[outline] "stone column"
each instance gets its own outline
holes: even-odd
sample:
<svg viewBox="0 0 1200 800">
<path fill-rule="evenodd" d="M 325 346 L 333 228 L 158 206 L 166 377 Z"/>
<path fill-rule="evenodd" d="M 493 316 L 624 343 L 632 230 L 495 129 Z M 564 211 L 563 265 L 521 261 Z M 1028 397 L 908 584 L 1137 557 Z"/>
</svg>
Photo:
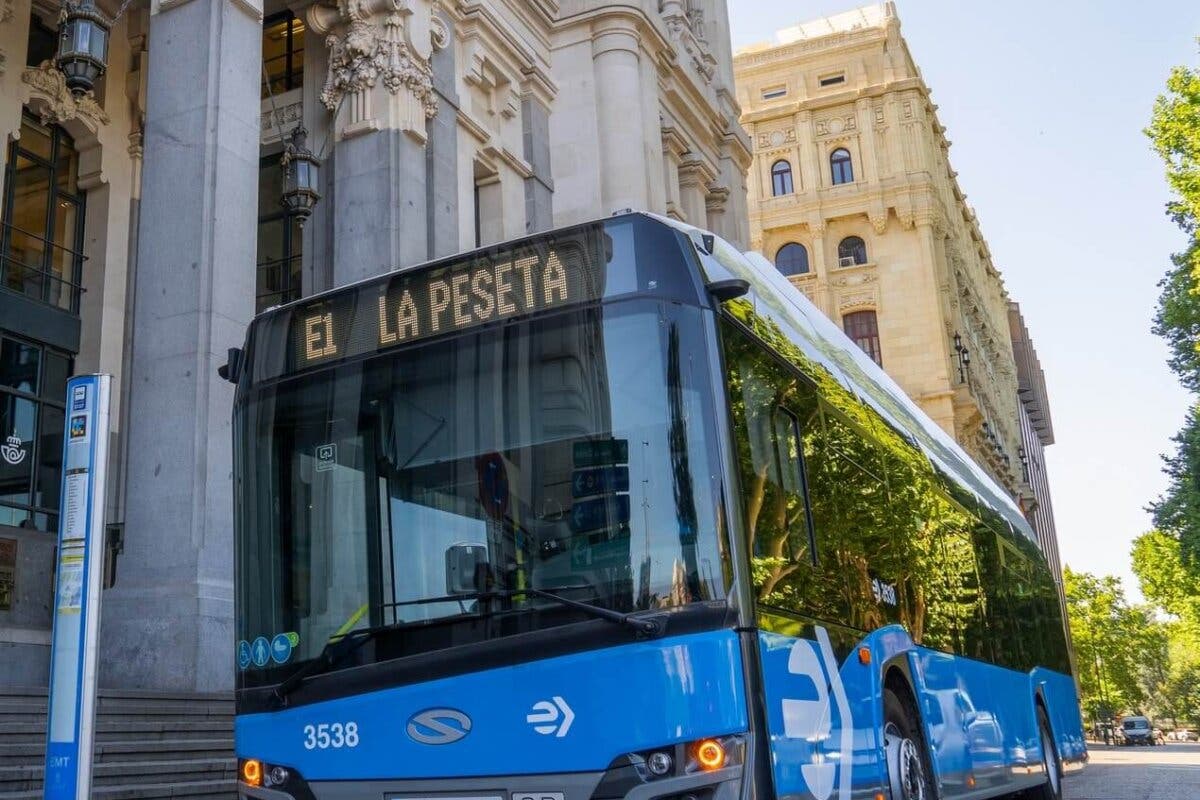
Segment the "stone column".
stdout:
<svg viewBox="0 0 1200 800">
<path fill-rule="evenodd" d="M 592 44 L 597 110 L 601 184 L 601 211 L 608 213 L 624 208 L 649 209 L 648 182 L 650 166 L 647 162 L 643 132 L 645 128 L 642 112 L 642 85 L 639 60 L 639 40 L 634 21 L 624 16 L 603 19 L 595 25 Z M 698 209 L 686 211 L 697 215 L 688 222 L 703 225 L 703 198 L 701 194 Z"/>
<path fill-rule="evenodd" d="M 260 100 L 261 9 L 244 0 L 156 0 L 151 14 L 143 174 L 132 344 L 125 541 L 117 586 L 106 593 L 101 634 L 101 685 L 176 690 L 230 689 L 234 674 L 231 443 L 232 387 L 216 375 L 229 347 L 241 346 L 254 303 Z"/>
<path fill-rule="evenodd" d="M 310 5 L 306 18 L 314 33 L 325 38 L 329 51 L 328 75 L 320 100 L 334 114 L 333 191 L 333 284 L 341 285 L 426 260 L 430 251 L 427 190 L 428 168 L 426 159 L 427 121 L 435 117 L 438 107 L 430 63 L 433 49 L 447 46 L 450 36 L 446 23 L 434 13 L 431 0 L 341 0 L 336 4 Z"/>
</svg>

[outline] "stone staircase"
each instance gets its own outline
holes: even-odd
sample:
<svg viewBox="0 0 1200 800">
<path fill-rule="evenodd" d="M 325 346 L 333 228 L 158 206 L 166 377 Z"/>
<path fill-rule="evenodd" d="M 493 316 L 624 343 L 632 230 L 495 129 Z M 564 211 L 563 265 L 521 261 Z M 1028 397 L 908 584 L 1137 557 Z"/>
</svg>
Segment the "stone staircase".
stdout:
<svg viewBox="0 0 1200 800">
<path fill-rule="evenodd" d="M 201 694 L 101 689 L 96 717 L 96 737 L 91 796 L 97 800 L 145 800 L 186 797 L 196 800 L 234 800 L 236 796 L 236 766 L 233 750 L 233 703 L 231 694 Z M 42 797 L 47 698 L 45 689 L 0 687 L 0 800 L 31 800 Z"/>
</svg>

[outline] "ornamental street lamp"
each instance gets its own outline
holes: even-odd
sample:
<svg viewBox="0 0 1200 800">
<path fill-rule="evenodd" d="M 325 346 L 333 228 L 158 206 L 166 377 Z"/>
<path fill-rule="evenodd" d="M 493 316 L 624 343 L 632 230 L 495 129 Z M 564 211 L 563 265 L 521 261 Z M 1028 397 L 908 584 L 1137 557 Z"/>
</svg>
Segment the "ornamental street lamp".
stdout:
<svg viewBox="0 0 1200 800">
<path fill-rule="evenodd" d="M 307 132 L 302 125 L 297 125 L 286 142 L 281 161 L 283 169 L 283 188 L 281 202 L 291 215 L 295 216 L 301 226 L 311 216 L 313 208 L 321 196 L 317 190 L 319 174 L 320 161 L 306 146 Z"/>
<path fill-rule="evenodd" d="M 964 346 L 962 342 L 962 337 L 956 332 L 953 337 L 954 347 L 957 355 L 960 383 L 965 383 L 968 370 L 969 372 L 970 360 L 969 349 Z"/>
<path fill-rule="evenodd" d="M 96 80 L 106 71 L 109 34 L 112 22 L 96 7 L 94 0 L 64 0 L 59 26 L 59 48 L 56 57 L 56 66 L 63 73 L 67 87 L 77 96 L 93 91 Z"/>
</svg>

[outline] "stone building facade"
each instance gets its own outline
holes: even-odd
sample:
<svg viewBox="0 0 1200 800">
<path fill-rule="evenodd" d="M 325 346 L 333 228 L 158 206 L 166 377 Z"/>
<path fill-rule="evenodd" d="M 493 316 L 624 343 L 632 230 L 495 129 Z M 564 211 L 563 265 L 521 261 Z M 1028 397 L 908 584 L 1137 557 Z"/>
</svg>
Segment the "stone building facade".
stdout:
<svg viewBox="0 0 1200 800">
<path fill-rule="evenodd" d="M 1018 452 L 1022 473 L 1022 481 L 1020 503 L 1037 535 L 1039 543 L 1051 566 L 1054 579 L 1064 608 L 1066 601 L 1062 578 L 1062 570 L 1044 450 L 1055 442 L 1044 372 L 1018 303 L 1009 302 L 1009 324 L 1018 379 L 1019 413 L 1022 442 Z"/>
<path fill-rule="evenodd" d="M 750 239 L 746 200 L 751 144 L 738 122 L 725 0 L 300 0 L 136 0 L 124 6 L 100 0 L 113 23 L 106 73 L 90 95 L 72 96 L 53 64 L 59 7 L 43 0 L 0 0 L 0 135 L 4 139 L 3 235 L 0 239 L 0 437 L 15 437 L 22 463 L 0 465 L 0 683 L 35 685 L 46 682 L 66 375 L 102 371 L 116 375 L 107 520 L 121 547 L 114 587 L 105 591 L 100 683 L 111 686 L 201 690 L 228 687 L 232 680 L 232 508 L 230 458 L 232 389 L 216 373 L 256 310 L 401 266 L 634 206 L 708 227 L 745 247 Z M 320 200 L 304 225 L 280 207 L 282 137 L 300 123 L 321 163 Z"/>
<path fill-rule="evenodd" d="M 902 36 L 894 4 L 889 2 L 780 30 L 776 42 L 743 49 L 734 58 L 744 125 L 754 141 L 754 161 L 749 175 L 751 242 L 892 375 L 920 406 L 1016 497 L 1022 489 L 1017 375 L 1009 333 L 1008 296 L 978 223 L 949 163 L 949 143 L 926 85 Z"/>
<path fill-rule="evenodd" d="M 894 3 L 886 2 L 781 30 L 773 43 L 747 47 L 733 57 L 744 124 L 754 143 L 754 161 L 749 175 L 751 243 L 869 354 L 1021 504 L 1061 581 L 1057 542 L 1041 448 L 1053 442 L 1044 379 L 1025 326 L 1009 297 L 975 215 L 948 160 L 950 143 L 925 83 L 903 36 Z"/>
</svg>

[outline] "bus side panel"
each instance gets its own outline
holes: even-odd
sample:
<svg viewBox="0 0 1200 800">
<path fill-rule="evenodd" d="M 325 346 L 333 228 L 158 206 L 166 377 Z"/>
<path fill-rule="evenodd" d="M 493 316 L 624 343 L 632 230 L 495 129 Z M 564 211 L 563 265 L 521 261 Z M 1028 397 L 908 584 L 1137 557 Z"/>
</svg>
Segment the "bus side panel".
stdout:
<svg viewBox="0 0 1200 800">
<path fill-rule="evenodd" d="M 878 683 L 873 666 L 862 664 L 855 654 L 858 642 L 838 629 L 796 624 L 796 632 L 804 636 L 759 631 L 763 687 L 777 798 L 823 799 L 873 798 L 887 779 L 882 759 Z"/>
<path fill-rule="evenodd" d="M 1060 757 L 1065 762 L 1079 762 L 1087 759 L 1087 748 L 1079 708 L 1079 701 L 1076 685 L 1072 677 L 1048 670 L 1038 668 L 1033 671 L 1032 676 L 1034 683 L 1041 691 Z"/>
<path fill-rule="evenodd" d="M 909 654 L 923 714 L 927 738 L 932 744 L 935 770 L 943 784 L 943 796 L 950 797 L 991 789 L 1001 791 L 1022 788 L 1040 779 L 1041 759 L 1032 685 L 1028 675 L 1004 668 L 915 646 Z"/>
</svg>

